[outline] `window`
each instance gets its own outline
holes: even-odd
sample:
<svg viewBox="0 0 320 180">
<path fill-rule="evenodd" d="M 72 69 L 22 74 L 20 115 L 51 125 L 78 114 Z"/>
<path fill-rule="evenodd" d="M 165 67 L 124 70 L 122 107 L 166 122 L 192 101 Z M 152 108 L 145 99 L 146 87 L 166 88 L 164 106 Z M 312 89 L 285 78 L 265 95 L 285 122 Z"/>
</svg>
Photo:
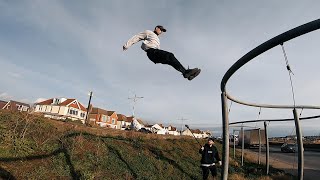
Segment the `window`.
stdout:
<svg viewBox="0 0 320 180">
<path fill-rule="evenodd" d="M 102 121 L 105 122 L 107 121 L 107 119 L 106 115 L 103 115 L 102 117 Z"/>
<path fill-rule="evenodd" d="M 115 124 L 115 120 L 116 119 L 112 118 L 112 124 Z"/>
<path fill-rule="evenodd" d="M 78 111 L 71 109 L 70 108 L 68 113 L 72 115 L 78 115 Z"/>
</svg>

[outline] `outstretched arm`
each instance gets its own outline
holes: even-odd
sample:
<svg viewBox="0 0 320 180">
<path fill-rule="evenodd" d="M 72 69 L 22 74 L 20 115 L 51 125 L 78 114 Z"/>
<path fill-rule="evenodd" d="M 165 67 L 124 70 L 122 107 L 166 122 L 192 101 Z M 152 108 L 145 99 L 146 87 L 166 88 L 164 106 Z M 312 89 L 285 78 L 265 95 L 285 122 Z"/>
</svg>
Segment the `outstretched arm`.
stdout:
<svg viewBox="0 0 320 180">
<path fill-rule="evenodd" d="M 134 36 L 127 41 L 123 46 L 123 51 L 127 50 L 129 47 L 138 42 L 145 39 L 147 36 L 146 30 L 145 32 L 142 32 Z"/>
</svg>

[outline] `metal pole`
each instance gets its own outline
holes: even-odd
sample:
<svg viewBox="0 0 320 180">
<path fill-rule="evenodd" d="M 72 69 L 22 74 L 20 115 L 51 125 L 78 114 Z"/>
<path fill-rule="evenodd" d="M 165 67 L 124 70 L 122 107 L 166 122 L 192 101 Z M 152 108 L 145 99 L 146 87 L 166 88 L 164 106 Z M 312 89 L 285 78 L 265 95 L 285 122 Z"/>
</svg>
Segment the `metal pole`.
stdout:
<svg viewBox="0 0 320 180">
<path fill-rule="evenodd" d="M 298 176 L 299 180 L 303 180 L 304 159 L 304 151 L 302 137 L 300 125 L 299 118 L 298 114 L 295 108 L 293 110 L 294 120 L 295 118 L 296 133 L 298 145 Z"/>
<path fill-rule="evenodd" d="M 195 136 L 192 132 L 188 125 L 185 125 L 186 128 L 189 129 L 189 130 L 197 142 L 200 146 L 201 148 L 202 146 Z"/>
<path fill-rule="evenodd" d="M 91 91 L 89 94 L 89 100 L 88 104 L 86 117 L 85 122 L 86 125 L 89 125 L 89 112 L 91 100 L 93 92 Z"/>
<path fill-rule="evenodd" d="M 132 99 L 133 101 L 133 106 L 132 110 L 133 108 L 132 113 L 132 117 L 135 117 L 135 104 L 139 98 L 140 99 L 144 98 L 145 97 L 140 97 L 136 96 L 136 93 L 135 96 L 131 98 L 130 97 L 127 99 Z"/>
<path fill-rule="evenodd" d="M 261 132 L 259 127 L 258 131 L 259 141 L 259 148 L 258 159 L 258 163 L 260 166 L 261 162 Z"/>
<path fill-rule="evenodd" d="M 265 120 L 264 124 L 265 134 L 266 148 L 266 173 L 268 176 L 269 172 L 269 142 L 268 137 L 267 124 Z"/>
<path fill-rule="evenodd" d="M 235 145 L 235 130 L 233 130 L 233 152 L 234 160 L 236 156 L 235 155 L 236 151 L 235 150 L 236 146 Z"/>
<path fill-rule="evenodd" d="M 241 127 L 242 137 L 242 142 L 241 157 L 241 166 L 243 166 L 244 162 L 244 131 L 243 127 Z"/>
<path fill-rule="evenodd" d="M 221 179 L 223 180 L 227 180 L 228 176 L 229 158 L 229 124 L 228 113 L 227 100 L 226 93 L 225 91 L 221 93 L 222 109 L 222 116 L 223 134 L 223 143 L 222 162 L 222 170 Z"/>
<path fill-rule="evenodd" d="M 188 119 L 184 119 L 183 117 L 180 119 L 177 120 L 181 120 L 181 128 L 180 135 L 182 135 L 183 131 L 183 124 L 185 123 L 182 123 Z M 191 131 L 191 130 L 190 129 L 190 131 Z"/>
</svg>

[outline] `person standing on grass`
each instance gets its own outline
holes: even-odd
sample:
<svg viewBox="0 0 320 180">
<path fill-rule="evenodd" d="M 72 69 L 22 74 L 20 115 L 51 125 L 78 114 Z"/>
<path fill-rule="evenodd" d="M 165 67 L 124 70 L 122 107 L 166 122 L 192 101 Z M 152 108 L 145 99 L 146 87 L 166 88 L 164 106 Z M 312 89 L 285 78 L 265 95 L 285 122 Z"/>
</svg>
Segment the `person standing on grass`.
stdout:
<svg viewBox="0 0 320 180">
<path fill-rule="evenodd" d="M 143 40 L 141 47 L 146 53 L 149 59 L 156 64 L 158 63 L 170 65 L 178 71 L 182 73 L 183 77 L 189 80 L 191 80 L 197 76 L 202 71 L 198 68 L 189 69 L 185 69 L 183 65 L 177 60 L 173 53 L 165 51 L 160 49 L 160 41 L 158 36 L 167 31 L 163 26 L 159 25 L 157 25 L 154 30 L 154 31 L 149 30 L 145 30 L 145 31 L 138 34 L 129 39 L 123 46 L 123 51 L 126 51 L 129 47 L 138 42 L 142 40 Z"/>
<path fill-rule="evenodd" d="M 218 163 L 221 167 L 221 159 L 220 159 L 218 151 L 215 145 L 214 138 L 208 138 L 208 142 L 203 146 L 200 148 L 199 152 L 202 156 L 201 161 L 201 166 L 203 174 L 203 180 L 207 180 L 209 175 L 209 171 L 211 171 L 211 173 L 214 178 L 215 179 L 217 175 L 217 170 L 216 165 L 218 165 Z"/>
</svg>

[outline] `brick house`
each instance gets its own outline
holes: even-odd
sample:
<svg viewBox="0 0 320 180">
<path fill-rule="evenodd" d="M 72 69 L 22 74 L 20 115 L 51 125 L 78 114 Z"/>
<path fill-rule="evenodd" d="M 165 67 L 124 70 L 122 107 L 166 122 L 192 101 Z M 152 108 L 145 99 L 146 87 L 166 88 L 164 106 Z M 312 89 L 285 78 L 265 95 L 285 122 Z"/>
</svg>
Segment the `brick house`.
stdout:
<svg viewBox="0 0 320 180">
<path fill-rule="evenodd" d="M 114 111 L 107 111 L 107 110 L 95 107 L 92 107 L 89 114 L 89 123 L 91 124 L 95 124 L 101 126 L 99 127 L 117 128 L 117 118 L 118 120 L 117 113 Z"/>
<path fill-rule="evenodd" d="M 117 123 L 118 117 L 116 112 L 114 111 L 108 111 L 108 116 L 107 121 L 108 125 L 112 128 L 116 128 L 115 129 L 117 128 Z"/>
<path fill-rule="evenodd" d="M 1 101 L 0 103 L 0 107 L 2 107 L 1 109 L 9 110 L 13 111 L 28 112 L 30 110 L 31 106 L 28 104 L 16 101 L 11 100 L 5 103 L 5 101 Z"/>
<path fill-rule="evenodd" d="M 118 119 L 117 122 L 117 129 L 121 129 L 122 130 L 126 128 L 126 123 L 127 117 L 125 115 L 121 114 L 117 114 Z"/>
<path fill-rule="evenodd" d="M 83 123 L 85 123 L 86 113 L 86 108 L 79 102 L 75 99 L 59 98 L 53 98 L 34 104 L 36 105 L 34 113 L 35 112 L 42 113 L 46 117 L 52 118 L 55 119 L 64 119 L 62 120 L 68 119 L 75 120 L 79 120 Z"/>
</svg>

